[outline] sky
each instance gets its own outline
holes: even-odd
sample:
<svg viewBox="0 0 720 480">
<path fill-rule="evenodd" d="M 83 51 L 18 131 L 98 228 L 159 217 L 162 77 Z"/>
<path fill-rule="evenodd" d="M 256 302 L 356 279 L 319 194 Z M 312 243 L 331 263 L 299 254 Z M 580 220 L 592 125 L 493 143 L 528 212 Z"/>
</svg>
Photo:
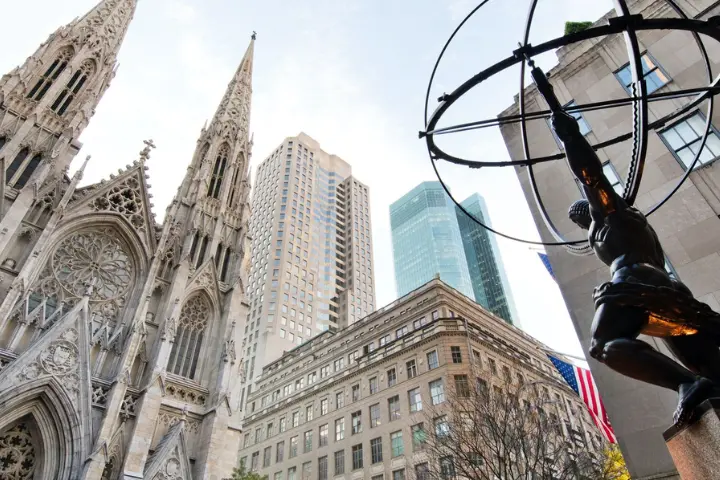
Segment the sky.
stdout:
<svg viewBox="0 0 720 480">
<path fill-rule="evenodd" d="M 86 155 L 93 155 L 82 183 L 95 183 L 136 160 L 144 139 L 152 138 L 157 146 L 148 164 L 155 213 L 160 221 L 190 162 L 201 127 L 210 119 L 247 47 L 252 31 L 257 31 L 254 64 L 251 128 L 254 138 L 252 166 L 259 164 L 285 137 L 304 132 L 319 141 L 325 151 L 336 154 L 351 164 L 355 176 L 370 187 L 377 302 L 378 308 L 396 299 L 388 205 L 422 181 L 435 179 L 424 142 L 417 138 L 424 125 L 424 100 L 430 73 L 444 42 L 477 0 L 141 0 L 120 52 L 118 73 L 80 140 L 84 145 L 71 173 Z M 498 238 L 502 257 L 523 330 L 555 349 L 575 355 L 583 355 L 558 288 L 538 258 L 526 245 Z M 429 109 L 439 95 L 458 86 L 471 75 L 512 54 L 522 36 L 529 0 L 491 0 L 459 33 L 439 67 Z M 539 237 L 514 171 L 510 168 L 473 170 L 441 164 L 440 172 L 460 201 L 476 191 L 486 198 L 493 226 L 510 234 L 537 241 Z M 0 31 L 0 44 L 12 46 L 1 50 L 0 72 L 7 72 L 24 61 L 56 28 L 89 10 L 98 0 L 30 0 L 3 5 L 4 26 Z M 612 8 L 611 0 L 540 0 L 530 39 L 535 44 L 562 35 L 565 21 L 594 21 Z M 493 117 L 512 104 L 519 87 L 518 70 L 513 70 L 484 83 L 448 112 L 448 121 L 470 121 Z M 510 159 L 497 129 L 444 138 L 441 145 L 451 152 L 486 160 Z M 539 64 L 547 70 L 556 62 L 553 52 L 540 57 Z"/>
</svg>

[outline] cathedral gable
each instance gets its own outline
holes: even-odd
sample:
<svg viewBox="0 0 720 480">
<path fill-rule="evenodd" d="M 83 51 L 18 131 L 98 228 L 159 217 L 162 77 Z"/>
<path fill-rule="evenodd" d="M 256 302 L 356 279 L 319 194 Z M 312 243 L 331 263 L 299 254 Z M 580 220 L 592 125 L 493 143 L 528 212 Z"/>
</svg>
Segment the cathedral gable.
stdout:
<svg viewBox="0 0 720 480">
<path fill-rule="evenodd" d="M 148 186 L 145 180 L 144 167 L 143 162 L 135 162 L 134 166 L 116 176 L 112 176 L 110 181 L 92 185 L 79 190 L 73 198 L 68 209 L 68 217 L 81 213 L 93 212 L 102 213 L 106 212 L 117 214 L 126 220 L 141 238 L 148 252 L 153 252 L 156 245 L 155 231 L 156 227 L 151 209 L 152 205 L 149 200 Z"/>
<path fill-rule="evenodd" d="M 179 422 L 172 426 L 157 446 L 153 455 L 149 457 L 146 463 L 143 478 L 150 480 L 192 480 L 191 470 L 188 455 L 188 451 L 185 436 L 185 420 L 184 418 Z"/>
<path fill-rule="evenodd" d="M 40 384 L 52 382 L 55 389 L 64 391 L 76 416 L 75 420 L 81 427 L 85 451 L 87 452 L 92 436 L 92 429 L 90 421 L 91 410 L 90 355 L 89 348 L 90 342 L 88 328 L 89 317 L 87 296 L 60 319 L 41 337 L 16 359 L 0 372 L 0 385 L 10 386 L 9 389 L 17 388 L 21 390 L 28 384 Z M 0 419 L 7 412 L 0 412 Z"/>
<path fill-rule="evenodd" d="M 186 292 L 190 295 L 194 290 L 203 290 L 207 292 L 215 304 L 219 306 L 220 296 L 220 288 L 217 280 L 218 276 L 213 256 L 197 269 L 187 284 Z"/>
</svg>

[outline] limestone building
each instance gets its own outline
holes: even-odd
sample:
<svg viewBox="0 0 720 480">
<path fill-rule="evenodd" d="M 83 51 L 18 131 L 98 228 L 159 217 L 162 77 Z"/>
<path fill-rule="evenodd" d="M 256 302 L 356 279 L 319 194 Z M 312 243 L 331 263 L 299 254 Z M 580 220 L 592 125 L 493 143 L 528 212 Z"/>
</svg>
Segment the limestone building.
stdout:
<svg viewBox="0 0 720 480">
<path fill-rule="evenodd" d="M 717 111 L 711 120 L 713 126 L 699 164 L 673 198 L 648 219 L 658 233 L 666 254 L 668 270 L 682 280 L 700 300 L 719 310 L 720 304 L 720 165 L 715 160 L 720 156 L 719 117 Z M 669 426 L 676 403 L 676 394 L 623 377 L 591 360 L 590 364 L 633 478 L 674 478 L 674 469 L 661 433 Z M 549 77 L 561 101 L 578 105 L 627 97 L 631 81 L 625 44 L 622 35 L 579 42 L 557 50 L 558 65 L 549 70 Z M 699 145 L 699 139 L 705 120 L 705 110 L 702 106 L 650 132 L 646 164 L 636 206 L 645 211 L 663 199 L 686 171 Z M 707 76 L 701 54 L 691 35 L 680 31 L 649 31 L 638 33 L 646 82 L 650 93 L 661 93 L 708 85 Z M 548 253 L 554 272 L 582 345 L 588 350 L 594 308 L 591 295 L 594 287 L 609 279 L 608 268 L 592 256 L 575 257 L 562 248 L 550 247 Z M 582 196 L 564 160 L 539 164 L 534 169 L 540 191 L 550 216 L 563 234 L 572 239 L 582 238 L 584 234 L 568 220 L 567 211 L 570 204 Z M 631 106 L 577 113 L 582 131 L 593 145 L 632 130 Z M 631 141 L 597 150 L 605 165 L 605 174 L 618 189 L 622 189 L 630 158 Z M 559 147 L 545 120 L 528 122 L 528 138 L 533 158 L 558 153 Z M 628 2 L 632 12 L 648 17 L 675 16 L 666 2 L 658 0 L 636 0 Z M 525 168 L 518 168 L 517 173 L 541 236 L 546 241 L 553 241 L 537 209 Z M 718 14 L 717 2 L 706 0 L 684 0 L 678 3 L 691 16 L 706 18 Z M 687 104 L 687 97 L 649 103 L 649 118 L 651 122 Z M 519 126 L 507 125 L 501 130 L 511 158 L 523 159 Z M 535 111 L 547 108 L 533 86 L 526 89 L 527 110 Z M 712 67 L 715 73 L 720 63 L 720 48 L 714 41 L 705 41 Z M 516 103 L 500 115 L 512 115 L 519 111 Z M 646 339 L 655 347 L 667 352 L 660 341 Z M 614 12 L 597 21 L 595 25 L 605 24 Z"/>
<path fill-rule="evenodd" d="M 252 242 L 252 260 L 248 290 L 250 311 L 243 335 L 244 367 L 249 387 L 265 365 L 324 331 L 352 324 L 375 309 L 372 238 L 368 187 L 352 176 L 351 166 L 338 156 L 327 153 L 321 149 L 319 143 L 304 133 L 287 138 L 258 166 L 252 201 L 253 215 L 250 222 Z"/>
<path fill-rule="evenodd" d="M 521 331 L 487 312 L 474 302 L 438 279 L 434 280 L 340 331 L 327 331 L 289 352 L 263 369 L 255 390 L 248 397 L 240 459 L 249 468 L 273 480 L 348 478 L 399 480 L 415 478 L 414 470 L 428 460 L 414 440 L 422 430 L 424 409 L 443 403 L 446 393 L 478 379 L 491 387 L 505 388 L 519 383 L 540 382 L 553 398 L 551 415 L 561 421 L 564 434 L 581 450 L 599 447 L 602 440 L 583 403 L 561 378 L 546 356 L 544 346 Z"/>
<path fill-rule="evenodd" d="M 240 360 L 235 349 L 247 311 L 245 295 L 248 243 L 249 189 L 248 166 L 251 144 L 248 138 L 254 41 L 250 45 L 209 126 L 201 131 L 185 177 L 161 224 L 154 221 L 145 167 L 152 142 L 129 168 L 101 182 L 79 188 L 83 168 L 70 178 L 67 169 L 82 146 L 78 140 L 114 76 L 117 54 L 136 8 L 136 0 L 104 0 L 85 15 L 58 29 L 20 66 L 0 79 L 0 160 L 4 163 L 0 208 L 0 478 L 45 479 L 221 479 L 235 467 L 241 436 L 238 417 Z"/>
</svg>

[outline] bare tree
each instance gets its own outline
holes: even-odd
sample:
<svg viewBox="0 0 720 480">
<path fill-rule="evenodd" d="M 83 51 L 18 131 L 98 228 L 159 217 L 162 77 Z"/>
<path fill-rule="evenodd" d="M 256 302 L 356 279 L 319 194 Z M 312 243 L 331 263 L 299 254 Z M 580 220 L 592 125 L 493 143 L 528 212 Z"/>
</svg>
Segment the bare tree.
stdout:
<svg viewBox="0 0 720 480">
<path fill-rule="evenodd" d="M 423 409 L 423 426 L 413 425 L 413 439 L 416 455 L 409 476 L 418 480 L 454 479 L 493 480 L 555 480 L 576 479 L 608 480 L 612 478 L 605 473 L 603 453 L 590 448 L 577 448 L 563 430 L 563 425 L 554 413 L 553 400 L 532 382 L 510 390 L 495 388 L 491 393 L 482 381 L 475 390 L 466 385 L 459 385 L 439 398 L 437 392 L 433 397 L 434 406 Z"/>
</svg>

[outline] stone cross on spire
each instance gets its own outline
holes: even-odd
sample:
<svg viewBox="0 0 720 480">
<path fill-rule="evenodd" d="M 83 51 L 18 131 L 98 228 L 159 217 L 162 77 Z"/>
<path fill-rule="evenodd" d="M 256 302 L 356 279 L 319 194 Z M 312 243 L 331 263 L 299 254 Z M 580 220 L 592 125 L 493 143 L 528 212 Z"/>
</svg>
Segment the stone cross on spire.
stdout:
<svg viewBox="0 0 720 480">
<path fill-rule="evenodd" d="M 141 151 L 139 154 L 141 160 L 146 162 L 149 158 L 151 150 L 152 149 L 156 148 L 156 146 L 151 138 L 148 140 L 142 140 L 145 145 L 145 147 Z"/>
</svg>

